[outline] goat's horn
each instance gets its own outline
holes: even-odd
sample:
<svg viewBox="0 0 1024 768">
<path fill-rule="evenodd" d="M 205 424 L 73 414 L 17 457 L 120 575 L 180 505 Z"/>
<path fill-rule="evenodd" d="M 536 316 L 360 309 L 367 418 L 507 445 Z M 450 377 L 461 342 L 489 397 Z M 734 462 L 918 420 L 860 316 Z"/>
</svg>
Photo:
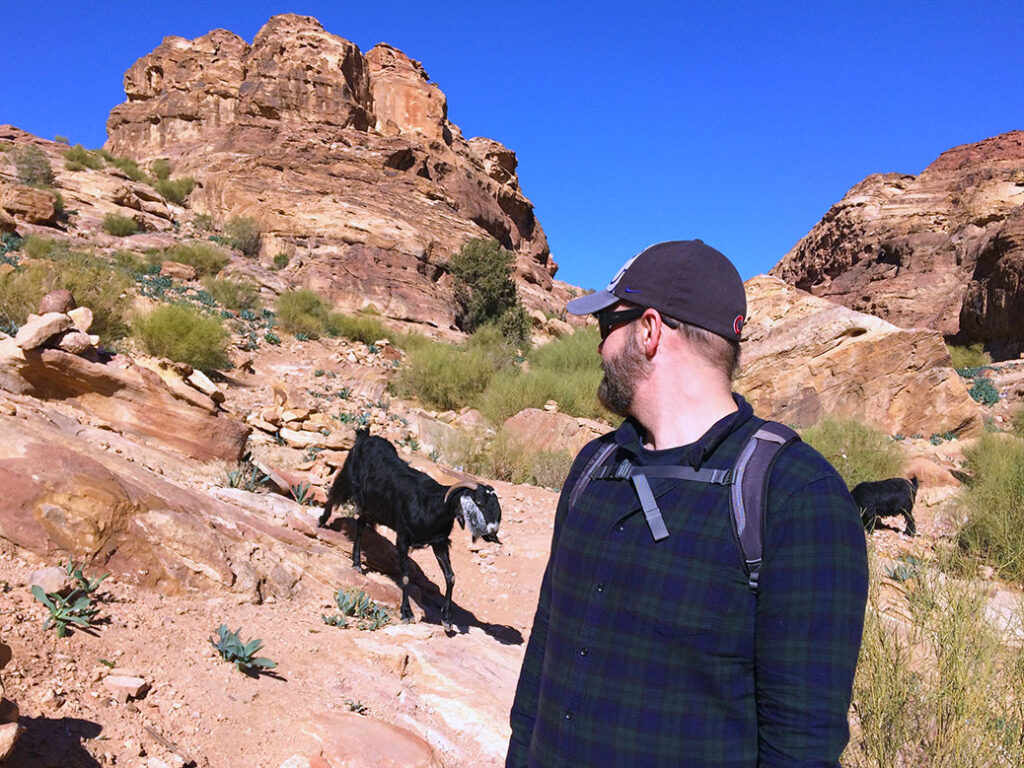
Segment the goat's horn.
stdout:
<svg viewBox="0 0 1024 768">
<path fill-rule="evenodd" d="M 471 489 L 475 489 L 478 487 L 478 483 L 468 480 L 463 480 L 457 482 L 449 487 L 444 498 L 444 502 L 447 503 L 451 495 L 454 491 L 462 488 Z"/>
</svg>

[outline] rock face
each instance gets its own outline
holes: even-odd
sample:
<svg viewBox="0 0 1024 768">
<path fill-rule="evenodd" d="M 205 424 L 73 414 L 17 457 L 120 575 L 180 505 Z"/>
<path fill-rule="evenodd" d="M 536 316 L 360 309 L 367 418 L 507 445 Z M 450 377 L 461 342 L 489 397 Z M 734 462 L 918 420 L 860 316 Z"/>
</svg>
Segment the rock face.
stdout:
<svg viewBox="0 0 1024 768">
<path fill-rule="evenodd" d="M 979 408 L 954 370 L 939 332 L 925 329 L 903 330 L 879 318 L 850 310 L 790 286 L 775 278 L 761 275 L 746 282 L 750 318 L 744 330 L 742 368 L 734 388 L 750 400 L 759 415 L 797 426 L 811 425 L 825 415 L 856 418 L 892 434 L 928 436 L 953 432 L 961 436 L 978 434 L 983 427 Z"/>
<path fill-rule="evenodd" d="M 946 151 L 917 177 L 892 173 L 872 175 L 852 188 L 770 273 L 784 281 L 857 310 L 874 314 L 901 327 L 928 327 L 960 340 L 988 342 L 1010 355 L 1024 347 L 1024 193 L 1024 132 L 1017 131 Z"/>
<path fill-rule="evenodd" d="M 290 14 L 273 17 L 250 44 L 230 32 L 218 29 L 192 41 L 171 36 L 125 74 L 126 102 L 114 108 L 108 121 L 108 151 L 144 161 L 168 157 L 175 176 L 190 174 L 201 184 L 190 196 L 190 206 L 221 221 L 238 214 L 255 218 L 263 234 L 261 260 L 269 264 L 279 251 L 290 256 L 289 278 L 332 298 L 340 309 L 357 309 L 371 304 L 387 316 L 450 328 L 455 320 L 446 266 L 448 258 L 470 237 L 492 237 L 517 254 L 516 269 L 524 302 L 529 308 L 559 308 L 566 297 L 552 294 L 555 266 L 531 204 L 519 189 L 514 152 L 489 139 L 464 140 L 458 128 L 447 120 L 446 98 L 418 63 L 384 43 L 363 56 L 354 44 L 326 32 L 314 18 Z"/>
</svg>

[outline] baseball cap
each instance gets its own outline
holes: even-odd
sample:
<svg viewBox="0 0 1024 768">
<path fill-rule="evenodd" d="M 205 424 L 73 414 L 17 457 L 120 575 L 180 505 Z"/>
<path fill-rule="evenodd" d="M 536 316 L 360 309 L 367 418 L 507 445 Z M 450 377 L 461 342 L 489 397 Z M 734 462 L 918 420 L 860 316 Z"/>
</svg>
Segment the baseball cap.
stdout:
<svg viewBox="0 0 1024 768">
<path fill-rule="evenodd" d="M 734 265 L 719 251 L 698 240 L 670 241 L 650 246 L 627 261 L 605 289 L 567 302 L 567 309 L 572 315 L 596 314 L 621 300 L 639 306 L 652 308 L 670 317 L 705 329 L 731 340 L 739 340 L 746 314 L 746 301 L 743 283 Z"/>
</svg>

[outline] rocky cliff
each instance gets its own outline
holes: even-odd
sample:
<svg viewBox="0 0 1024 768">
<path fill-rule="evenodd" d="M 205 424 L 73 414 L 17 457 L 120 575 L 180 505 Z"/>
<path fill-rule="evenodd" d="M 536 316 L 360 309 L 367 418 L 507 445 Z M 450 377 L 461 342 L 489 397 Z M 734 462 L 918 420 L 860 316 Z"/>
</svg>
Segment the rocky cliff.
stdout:
<svg viewBox="0 0 1024 768">
<path fill-rule="evenodd" d="M 532 205 L 519 188 L 515 153 L 489 138 L 465 139 L 447 117 L 447 100 L 419 63 L 384 43 L 363 55 L 355 44 L 329 33 L 312 17 L 289 14 L 273 17 L 249 44 L 231 32 L 218 29 L 192 41 L 172 36 L 128 70 L 124 79 L 127 101 L 113 109 L 108 121 L 108 151 L 144 162 L 167 157 L 176 176 L 191 175 L 200 183 L 189 199 L 192 209 L 222 221 L 236 214 L 255 218 L 263 233 L 261 258 L 268 263 L 281 251 L 291 257 L 288 278 L 330 297 L 341 310 L 372 306 L 389 317 L 451 328 L 454 315 L 446 266 L 448 258 L 470 237 L 492 237 L 517 254 L 516 273 L 527 308 L 560 310 L 567 296 L 553 280 L 556 267 Z"/>
<path fill-rule="evenodd" d="M 872 175 L 852 188 L 770 273 L 809 292 L 883 318 L 903 328 L 926 326 L 963 341 L 983 341 L 1005 354 L 1016 354 L 1024 345 L 1024 145 L 1024 132 L 1017 131 L 945 151 L 918 176 L 890 173 Z"/>
</svg>

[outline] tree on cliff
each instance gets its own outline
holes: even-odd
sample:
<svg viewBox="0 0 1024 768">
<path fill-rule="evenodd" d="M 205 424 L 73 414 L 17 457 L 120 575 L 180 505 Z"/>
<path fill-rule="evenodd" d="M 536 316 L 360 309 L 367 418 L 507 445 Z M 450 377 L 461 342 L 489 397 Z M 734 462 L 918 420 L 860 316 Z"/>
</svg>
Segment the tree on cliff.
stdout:
<svg viewBox="0 0 1024 768">
<path fill-rule="evenodd" d="M 461 330 L 471 333 L 483 325 L 492 324 L 498 325 L 507 337 L 523 344 L 529 339 L 529 319 L 519 300 L 516 285 L 513 279 L 514 254 L 504 249 L 495 240 L 473 239 L 463 245 L 459 252 L 452 257 L 448 266 L 455 279 L 455 298 L 458 305 L 455 322 Z"/>
</svg>

